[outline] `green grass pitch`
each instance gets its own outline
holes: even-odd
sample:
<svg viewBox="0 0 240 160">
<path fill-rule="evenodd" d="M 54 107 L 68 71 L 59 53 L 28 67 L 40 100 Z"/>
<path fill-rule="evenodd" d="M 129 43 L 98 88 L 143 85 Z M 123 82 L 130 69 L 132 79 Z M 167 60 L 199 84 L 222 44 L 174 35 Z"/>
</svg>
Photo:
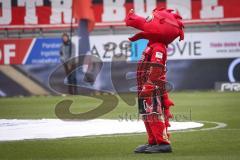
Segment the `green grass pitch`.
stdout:
<svg viewBox="0 0 240 160">
<path fill-rule="evenodd" d="M 146 142 L 146 134 L 130 134 L 106 136 L 64 138 L 51 140 L 32 140 L 5 142 L 0 142 L 0 159 L 21 159 L 25 160 L 32 159 L 61 160 L 59 159 L 99 160 L 125 159 L 134 160 L 139 160 L 144 159 L 149 160 L 153 159 L 176 160 L 223 160 L 240 159 L 240 93 L 221 93 L 212 91 L 210 92 L 174 92 L 170 94 L 172 99 L 175 101 L 175 105 L 172 109 L 173 115 L 182 115 L 186 118 L 189 118 L 191 109 L 191 119 L 194 121 L 210 121 L 226 123 L 228 127 L 214 130 L 206 130 L 191 132 L 173 132 L 171 135 L 171 141 L 174 152 L 170 154 L 134 154 L 133 149 L 138 145 Z M 64 99 L 72 99 L 74 102 L 71 110 L 73 113 L 84 112 L 92 108 L 88 106 L 95 106 L 99 104 L 99 100 L 80 96 L 58 97 L 41 97 L 19 98 L 0 98 L 0 119 L 29 119 L 52 118 L 56 118 L 54 111 L 55 104 Z M 136 106 L 129 106 L 119 99 L 119 104 L 115 110 L 99 118 L 104 118 L 117 119 L 127 112 L 130 115 L 135 115 L 137 111 Z M 205 127 L 212 127 L 208 123 Z"/>
</svg>

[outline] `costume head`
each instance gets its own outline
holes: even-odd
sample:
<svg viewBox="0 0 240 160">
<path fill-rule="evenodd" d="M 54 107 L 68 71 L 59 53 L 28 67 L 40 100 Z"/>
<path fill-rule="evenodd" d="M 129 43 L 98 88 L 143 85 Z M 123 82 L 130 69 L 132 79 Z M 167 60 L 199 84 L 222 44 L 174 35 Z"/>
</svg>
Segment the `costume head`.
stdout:
<svg viewBox="0 0 240 160">
<path fill-rule="evenodd" d="M 125 20 L 127 26 L 131 26 L 142 31 L 138 33 L 128 40 L 135 41 L 139 39 L 147 39 L 151 42 L 159 42 L 164 44 L 167 45 L 173 41 L 178 37 L 180 37 L 180 41 L 184 39 L 183 27 L 184 27 L 182 22 L 181 21 L 182 17 L 178 14 L 172 13 L 173 10 L 161 8 L 162 9 L 157 8 L 153 10 L 151 15 L 146 18 L 141 17 L 135 14 L 133 10 L 130 10 Z"/>
</svg>

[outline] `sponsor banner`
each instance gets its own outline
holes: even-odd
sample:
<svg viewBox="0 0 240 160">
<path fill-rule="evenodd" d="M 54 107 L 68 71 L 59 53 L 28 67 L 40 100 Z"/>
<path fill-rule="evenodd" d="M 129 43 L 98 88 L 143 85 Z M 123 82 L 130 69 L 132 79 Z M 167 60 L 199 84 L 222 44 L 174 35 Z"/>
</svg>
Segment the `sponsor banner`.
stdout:
<svg viewBox="0 0 240 160">
<path fill-rule="evenodd" d="M 239 81 L 238 83 L 222 82 L 216 82 L 215 84 L 215 88 L 217 91 L 226 92 L 224 91 L 236 92 L 240 92 L 240 85 Z"/>
<path fill-rule="evenodd" d="M 184 41 L 179 42 L 178 38 L 171 44 L 168 47 L 168 59 L 171 60 L 199 59 L 207 59 L 230 58 L 235 58 L 240 57 L 240 32 L 205 32 L 201 33 L 186 33 Z M 93 55 L 96 55 L 104 61 L 104 62 L 111 61 L 113 57 L 120 60 L 125 58 L 128 61 L 138 61 L 141 57 L 142 53 L 146 47 L 148 42 L 147 40 L 139 40 L 135 42 L 129 43 L 128 39 L 131 35 L 102 35 L 100 36 L 94 36 L 90 37 L 91 46 L 91 51 Z"/>
<path fill-rule="evenodd" d="M 117 1 L 109 0 L 93 0 L 93 8 L 97 25 L 98 26 L 123 25 L 124 19 L 129 10 L 133 8 L 137 14 L 144 16 L 150 15 L 153 9 L 157 7 L 168 7 L 177 10 L 182 16 L 186 24 L 187 23 L 194 23 L 217 22 L 235 21 L 239 22 L 240 13 L 238 7 L 240 5 L 240 1 L 234 0 L 187 0 L 183 1 L 175 0 L 115 0 Z M 39 27 L 43 28 L 56 27 L 70 27 L 72 15 L 72 0 L 4 0 L 0 0 L 0 29 L 11 28 L 34 28 Z M 75 20 L 73 20 L 74 26 L 76 26 Z"/>
<path fill-rule="evenodd" d="M 131 35 L 102 35 L 98 36 L 90 36 L 91 54 L 97 56 L 104 62 L 108 62 L 112 61 L 113 57 L 117 60 L 132 60 L 132 59 L 137 57 L 139 55 L 132 55 L 131 52 L 131 44 L 128 38 Z"/>
<path fill-rule="evenodd" d="M 187 33 L 186 32 L 184 41 L 179 42 L 178 39 L 168 46 L 168 59 L 170 60 L 189 59 L 202 59 L 231 58 L 240 57 L 240 32 L 204 32 L 202 33 Z M 146 40 L 141 40 L 132 43 L 132 56 L 138 55 L 135 57 L 131 57 L 133 61 L 139 58 L 140 58 L 143 51 L 146 46 L 148 41 Z"/>
<path fill-rule="evenodd" d="M 168 46 L 168 60 L 207 59 L 232 58 L 240 58 L 240 32 L 204 32 L 202 33 L 186 33 L 185 40 L 180 42 L 177 40 Z M 0 40 L 0 64 L 28 64 L 51 63 L 59 63 L 59 53 L 60 47 L 62 42 L 60 38 L 36 38 L 34 39 L 12 39 Z M 129 35 L 100 35 L 98 36 L 90 36 L 90 46 L 91 54 L 100 58 L 104 62 L 110 62 L 114 59 L 114 60 L 125 61 L 138 61 L 141 56 L 143 51 L 147 44 L 147 40 L 141 40 L 131 43 L 128 39 Z M 78 38 L 73 36 L 72 40 L 76 47 L 76 57 L 78 54 Z"/>
<path fill-rule="evenodd" d="M 33 45 L 27 54 L 25 60 L 26 61 L 22 63 L 25 64 L 30 64 L 47 63 L 59 63 L 59 49 L 61 45 L 61 39 L 57 38 L 45 39 L 47 38 L 39 38 L 33 40 Z"/>
<path fill-rule="evenodd" d="M 35 38 L 37 39 L 33 39 L 33 45 L 29 47 L 29 51 L 26 55 L 25 57 L 25 61 L 23 61 L 23 64 L 31 64 L 50 63 L 59 63 L 60 61 L 60 53 L 59 55 L 61 44 L 62 46 L 62 42 L 61 38 Z M 72 41 L 74 44 L 78 44 L 78 38 L 73 36 Z M 77 56 L 76 53 L 78 53 L 78 48 L 76 48 L 76 51 L 75 56 Z"/>
<path fill-rule="evenodd" d="M 36 38 L 32 39 L 12 39 L 0 40 L 0 64 L 38 64 L 55 63 L 59 63 L 60 61 L 60 53 L 59 53 L 62 42 L 63 41 L 59 38 Z M 75 37 L 71 39 L 73 43 L 77 44 L 79 38 Z M 78 52 L 78 48 L 76 48 L 76 53 Z"/>
</svg>

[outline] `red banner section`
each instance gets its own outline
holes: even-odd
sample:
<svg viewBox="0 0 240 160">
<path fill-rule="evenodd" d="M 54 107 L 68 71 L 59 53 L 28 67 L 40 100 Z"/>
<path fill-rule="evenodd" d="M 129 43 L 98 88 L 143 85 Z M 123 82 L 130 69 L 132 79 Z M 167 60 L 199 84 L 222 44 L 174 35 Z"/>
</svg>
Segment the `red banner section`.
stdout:
<svg viewBox="0 0 240 160">
<path fill-rule="evenodd" d="M 29 52 L 29 48 L 33 39 L 7 39 L 5 40 L 1 40 L 0 43 L 0 64 L 22 64 L 22 61 L 23 63 L 25 57 L 28 53 Z"/>
<path fill-rule="evenodd" d="M 111 0 L 101 0 L 103 1 L 93 0 L 93 7 L 97 26 L 124 25 L 123 21 L 129 10 L 133 8 L 137 14 L 144 16 L 150 15 L 153 8 L 160 7 L 165 7 L 175 9 L 181 14 L 184 19 L 185 23 L 195 23 L 218 22 L 240 22 L 240 13 L 238 8 L 240 5 L 240 1 L 234 0 L 169 0 L 165 1 L 153 0 L 119 0 L 115 1 Z M 70 0 L 7 0 L 0 0 L 0 29 L 21 28 L 43 28 L 70 27 L 72 15 L 72 1 Z M 75 19 L 74 22 L 73 26 L 76 26 Z"/>
</svg>

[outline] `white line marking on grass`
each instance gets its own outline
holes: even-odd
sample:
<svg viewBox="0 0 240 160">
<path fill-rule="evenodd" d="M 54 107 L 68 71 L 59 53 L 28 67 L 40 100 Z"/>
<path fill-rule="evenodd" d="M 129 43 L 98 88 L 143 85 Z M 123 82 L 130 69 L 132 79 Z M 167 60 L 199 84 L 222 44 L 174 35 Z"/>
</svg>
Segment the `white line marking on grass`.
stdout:
<svg viewBox="0 0 240 160">
<path fill-rule="evenodd" d="M 170 133 L 176 133 L 189 132 L 204 131 L 214 130 L 218 129 L 223 130 L 240 130 L 240 129 L 234 128 L 236 129 L 222 129 L 227 126 L 227 124 L 220 122 L 203 121 L 197 121 L 197 123 L 204 123 L 202 124 L 207 123 L 216 124 L 216 126 L 207 128 L 204 128 L 196 127 L 196 129 L 192 129 L 178 130 L 170 130 Z M 136 133 L 122 134 L 118 134 L 104 135 L 100 135 L 97 137 L 109 137 L 124 136 L 139 135 L 143 135 L 146 133 L 141 132 L 143 133 Z M 82 138 L 94 138 L 97 136 L 85 136 Z"/>
<path fill-rule="evenodd" d="M 221 129 L 219 128 L 224 128 L 228 125 L 226 124 L 221 122 L 217 122 L 205 121 L 197 121 L 200 123 L 210 123 L 218 125 L 217 126 L 209 128 L 203 128 L 199 130 L 201 131 L 212 130 Z"/>
<path fill-rule="evenodd" d="M 145 129 L 144 125 L 142 121 L 121 121 L 117 120 L 97 119 L 85 121 L 63 121 L 59 119 L 49 119 L 33 120 L 27 119 L 23 120 L 15 119 L 0 119 L 0 141 L 24 140 L 27 139 L 50 139 L 72 137 L 80 137 L 106 135 L 120 134 L 144 133 Z M 183 130 L 202 127 L 204 124 L 197 122 L 171 122 L 171 127 L 168 129 L 171 131 Z"/>
<path fill-rule="evenodd" d="M 207 131 L 219 129 L 221 128 L 225 128 L 227 125 L 227 124 L 220 122 L 205 121 L 196 121 L 199 123 L 204 123 L 202 124 L 207 123 L 216 124 L 216 126 L 207 128 L 193 129 L 182 130 L 174 131 L 175 132 L 188 132 L 203 131 Z"/>
</svg>

